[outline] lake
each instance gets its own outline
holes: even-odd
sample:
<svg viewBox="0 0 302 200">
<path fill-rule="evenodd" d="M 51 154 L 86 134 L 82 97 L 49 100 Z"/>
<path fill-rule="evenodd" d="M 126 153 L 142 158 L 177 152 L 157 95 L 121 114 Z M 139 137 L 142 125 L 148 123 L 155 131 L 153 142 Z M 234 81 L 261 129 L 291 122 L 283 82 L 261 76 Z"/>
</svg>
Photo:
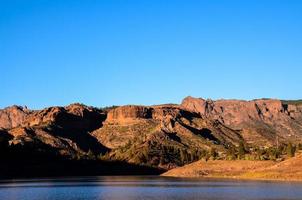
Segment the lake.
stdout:
<svg viewBox="0 0 302 200">
<path fill-rule="evenodd" d="M 228 200 L 281 200 L 302 199 L 302 183 L 288 182 L 252 181 L 227 180 L 211 179 L 196 179 L 174 178 L 168 178 L 156 176 L 142 176 L 120 177 L 111 176 L 109 177 L 81 177 L 67 178 L 45 179 L 28 179 L 4 180 L 0 182 L 0 199 L 3 200 L 64 200 L 88 200 L 92 199 L 101 200 L 105 199 L 120 200 L 153 200 L 157 199 L 164 200 L 195 200 L 199 199 L 210 200 L 215 200 L 219 199 Z"/>
</svg>

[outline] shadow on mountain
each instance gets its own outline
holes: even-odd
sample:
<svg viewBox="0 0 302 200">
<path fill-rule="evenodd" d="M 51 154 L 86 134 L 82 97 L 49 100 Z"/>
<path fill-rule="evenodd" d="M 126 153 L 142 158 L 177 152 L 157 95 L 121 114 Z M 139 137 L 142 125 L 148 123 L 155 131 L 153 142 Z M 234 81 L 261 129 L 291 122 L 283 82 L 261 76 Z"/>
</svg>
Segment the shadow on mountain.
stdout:
<svg viewBox="0 0 302 200">
<path fill-rule="evenodd" d="M 177 133 L 171 133 L 165 132 L 168 136 L 169 138 L 179 143 L 183 143 L 181 141 L 181 139 L 178 135 L 177 137 Z"/>
<path fill-rule="evenodd" d="M 212 141 L 213 141 L 218 144 L 219 143 L 221 142 L 212 134 L 212 131 L 206 128 L 198 129 L 195 128 L 187 125 L 183 123 L 180 124 L 185 127 L 185 128 L 189 130 L 196 135 L 197 135 L 206 139 L 208 139 Z"/>
<path fill-rule="evenodd" d="M 52 126 L 51 129 L 51 134 L 57 137 L 57 136 L 69 139 L 76 143 L 80 149 L 81 149 L 86 152 L 88 152 L 90 149 L 93 153 L 97 154 L 104 153 L 108 151 L 109 149 L 102 145 L 96 138 L 89 134 L 89 132 L 85 130 L 76 129 L 68 128 L 68 129 L 56 126 Z"/>
<path fill-rule="evenodd" d="M 56 125 L 65 129 L 69 129 L 73 130 L 73 129 L 77 130 L 81 130 L 85 131 L 90 132 L 97 129 L 102 127 L 102 122 L 106 119 L 106 115 L 102 113 L 83 111 L 83 116 L 81 116 L 71 113 L 63 112 L 58 114 L 56 118 Z"/>
<path fill-rule="evenodd" d="M 14 145 L 9 146 L 8 144 L 4 143 L 0 146 L 0 178 L 18 178 L 22 177 L 26 178 L 35 177 L 69 176 L 88 176 L 111 175 L 157 175 L 165 171 L 163 170 L 147 166 L 136 165 L 120 161 L 106 161 L 90 159 L 83 159 L 77 160 L 68 158 L 58 154 L 56 149 L 50 147 L 42 143 L 38 144 L 35 142 L 34 144 Z"/>
<path fill-rule="evenodd" d="M 5 143 L 9 140 L 13 138 L 13 136 L 9 134 L 8 133 L 8 132 L 4 130 L 0 130 L 0 148 L 2 144 L 2 142 L 6 142 Z"/>
<path fill-rule="evenodd" d="M 102 127 L 102 122 L 106 119 L 106 115 L 101 113 L 93 112 L 87 112 L 83 111 L 83 116 L 76 115 L 71 113 L 63 112 L 59 113 L 55 121 L 52 125 L 45 127 L 45 131 L 48 132 L 54 136 L 57 136 L 69 139 L 78 145 L 79 148 L 86 152 L 91 151 L 96 154 L 104 153 L 108 151 L 108 149 L 100 143 L 99 143 L 97 139 L 91 135 L 89 133 L 97 129 Z"/>
</svg>

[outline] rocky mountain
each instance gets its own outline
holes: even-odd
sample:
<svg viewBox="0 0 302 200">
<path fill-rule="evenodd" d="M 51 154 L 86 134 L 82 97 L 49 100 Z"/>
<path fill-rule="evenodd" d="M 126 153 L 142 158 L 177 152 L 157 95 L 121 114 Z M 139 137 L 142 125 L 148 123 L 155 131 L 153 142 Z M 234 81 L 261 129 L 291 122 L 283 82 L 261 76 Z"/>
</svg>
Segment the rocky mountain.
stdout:
<svg viewBox="0 0 302 200">
<path fill-rule="evenodd" d="M 218 149 L 222 149 L 226 146 L 239 143 L 242 138 L 237 132 L 225 126 L 221 122 L 209 120 L 201 116 L 197 113 L 188 111 L 177 105 L 165 105 L 161 106 L 143 107 L 145 106 L 124 106 L 114 109 L 109 112 L 102 128 L 91 133 L 98 141 L 111 150 L 108 155 L 111 158 L 125 160 L 132 163 L 142 163 L 167 169 L 188 163 L 198 159 L 204 153 L 214 147 Z"/>
<path fill-rule="evenodd" d="M 249 143 L 256 143 L 262 145 L 271 145 L 276 143 L 276 140 L 297 142 L 301 141 L 302 127 L 302 103 L 296 103 L 293 101 L 284 101 L 273 99 L 261 99 L 249 101 L 235 100 L 219 100 L 215 101 L 211 100 L 206 100 L 199 98 L 188 97 L 183 100 L 181 105 L 187 109 L 196 112 L 205 117 L 210 119 L 217 120 L 229 127 L 240 132 L 245 141 Z"/>
<path fill-rule="evenodd" d="M 109 170 L 113 166 L 112 162 L 123 163 L 123 169 L 117 168 L 120 173 L 132 169 L 134 165 L 137 172 L 140 167 L 151 169 L 166 170 L 190 163 L 213 154 L 217 154 L 221 157 L 225 157 L 230 149 L 237 147 L 242 143 L 256 147 L 268 147 L 287 142 L 298 143 L 302 140 L 302 106 L 301 102 L 266 99 L 249 101 L 233 100 L 205 100 L 200 98 L 186 97 L 180 105 L 170 104 L 154 106 L 139 106 L 131 105 L 101 109 L 78 104 L 74 104 L 64 107 L 51 107 L 40 110 L 31 110 L 17 105 L 0 110 L 0 153 L 0 160 L 4 161 L 7 170 L 13 165 L 25 162 L 27 167 L 33 169 L 32 165 L 41 164 L 42 161 L 49 164 L 46 158 L 53 158 L 55 164 L 63 159 L 68 163 L 73 162 L 72 166 L 82 166 L 83 162 L 99 163 L 93 169 L 110 164 Z M 79 160 L 82 164 L 76 164 Z"/>
<path fill-rule="evenodd" d="M 21 125 L 21 123 L 25 120 L 26 116 L 30 114 L 32 112 L 26 108 L 19 106 L 12 106 L 4 109 L 0 109 L 0 129 L 10 129 Z"/>
</svg>

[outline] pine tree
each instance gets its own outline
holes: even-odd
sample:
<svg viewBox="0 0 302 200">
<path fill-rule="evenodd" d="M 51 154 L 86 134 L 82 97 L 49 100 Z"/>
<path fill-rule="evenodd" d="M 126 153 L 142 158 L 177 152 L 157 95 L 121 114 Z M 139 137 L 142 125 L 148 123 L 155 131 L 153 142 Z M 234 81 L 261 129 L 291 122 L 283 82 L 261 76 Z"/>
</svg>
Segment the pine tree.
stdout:
<svg viewBox="0 0 302 200">
<path fill-rule="evenodd" d="M 216 160 L 218 156 L 218 153 L 217 153 L 215 148 L 211 148 L 210 152 L 210 156 L 214 159 L 212 160 Z"/>
<path fill-rule="evenodd" d="M 185 154 L 183 150 L 181 149 L 179 150 L 180 156 L 180 160 L 183 165 L 185 162 Z"/>
<path fill-rule="evenodd" d="M 227 158 L 231 160 L 235 160 L 236 158 L 236 151 L 233 146 L 230 146 L 227 151 Z"/>
<path fill-rule="evenodd" d="M 238 158 L 241 159 L 243 158 L 246 153 L 246 152 L 243 141 L 241 141 L 239 142 L 238 153 Z"/>
<path fill-rule="evenodd" d="M 290 157 L 294 157 L 295 155 L 295 147 L 291 144 L 293 143 L 289 143 L 287 146 L 287 155 Z"/>
</svg>

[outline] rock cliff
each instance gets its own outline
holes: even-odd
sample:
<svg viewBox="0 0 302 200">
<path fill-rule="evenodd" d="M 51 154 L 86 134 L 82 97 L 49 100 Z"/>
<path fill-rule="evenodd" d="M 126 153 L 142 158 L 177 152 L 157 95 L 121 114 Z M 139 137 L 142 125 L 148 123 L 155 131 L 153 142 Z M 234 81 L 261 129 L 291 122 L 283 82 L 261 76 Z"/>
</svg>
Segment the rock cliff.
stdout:
<svg viewBox="0 0 302 200">
<path fill-rule="evenodd" d="M 201 115 L 211 119 L 219 120 L 222 123 L 231 128 L 244 132 L 247 140 L 251 142 L 256 142 L 254 137 L 250 137 L 257 135 L 262 138 L 273 142 L 277 137 L 282 140 L 293 140 L 291 141 L 301 140 L 302 128 L 302 115 L 301 104 L 296 105 L 287 103 L 280 100 L 272 99 L 261 99 L 249 101 L 235 100 L 219 100 L 215 101 L 211 100 L 207 100 L 200 98 L 187 97 L 182 101 L 181 106 L 189 110 L 200 113 Z"/>
<path fill-rule="evenodd" d="M 21 125 L 29 114 L 32 112 L 26 108 L 19 106 L 12 106 L 4 109 L 0 109 L 0 129 L 10 129 Z"/>
</svg>

